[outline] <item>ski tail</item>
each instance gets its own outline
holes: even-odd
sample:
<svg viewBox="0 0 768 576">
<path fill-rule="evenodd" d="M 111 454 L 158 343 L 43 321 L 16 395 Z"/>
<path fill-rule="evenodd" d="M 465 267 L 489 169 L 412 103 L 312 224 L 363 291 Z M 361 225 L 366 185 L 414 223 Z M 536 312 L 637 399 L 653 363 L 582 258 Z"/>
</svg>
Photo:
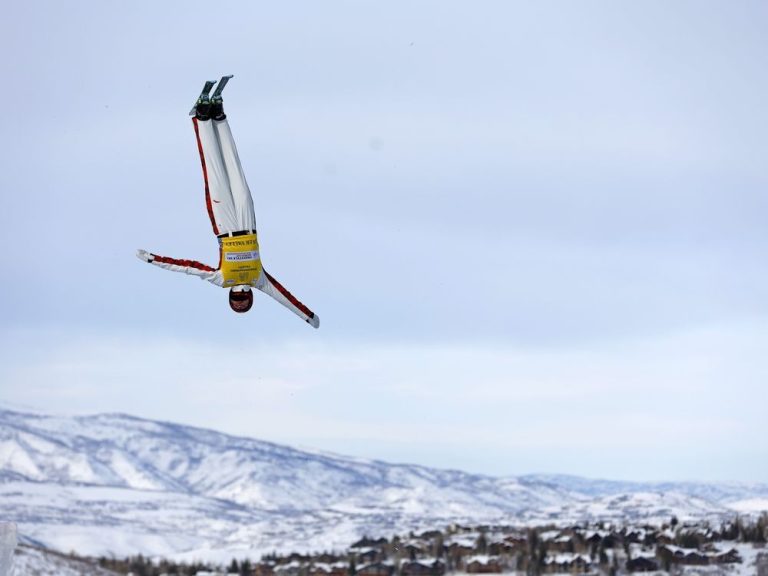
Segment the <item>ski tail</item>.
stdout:
<svg viewBox="0 0 768 576">
<path fill-rule="evenodd" d="M 234 75 L 224 75 L 219 81 L 218 85 L 215 90 L 211 96 L 211 101 L 213 102 L 222 101 L 221 95 L 228 82 Z"/>
</svg>

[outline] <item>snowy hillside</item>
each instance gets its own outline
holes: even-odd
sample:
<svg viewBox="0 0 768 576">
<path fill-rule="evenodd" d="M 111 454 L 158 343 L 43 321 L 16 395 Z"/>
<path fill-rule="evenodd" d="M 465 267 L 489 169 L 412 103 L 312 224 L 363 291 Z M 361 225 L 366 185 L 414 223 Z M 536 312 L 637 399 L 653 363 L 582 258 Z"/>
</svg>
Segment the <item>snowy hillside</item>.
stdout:
<svg viewBox="0 0 768 576">
<path fill-rule="evenodd" d="M 234 556 L 255 558 L 265 551 L 341 549 L 363 534 L 390 534 L 460 522 L 539 522 L 595 518 L 667 520 L 673 513 L 682 519 L 724 515 L 758 509 L 768 501 L 767 485 L 646 484 L 598 481 L 562 476 L 532 476 L 500 478 L 408 465 L 398 465 L 306 451 L 207 430 L 115 414 L 73 418 L 44 416 L 0 410 L 0 516 L 16 521 L 26 541 L 65 551 L 75 550 L 83 554 L 155 554 L 184 559 L 227 560 Z"/>
<path fill-rule="evenodd" d="M 117 576 L 117 573 L 101 568 L 93 563 L 80 559 L 71 558 L 63 554 L 39 548 L 22 545 L 16 549 L 11 576 Z"/>
</svg>

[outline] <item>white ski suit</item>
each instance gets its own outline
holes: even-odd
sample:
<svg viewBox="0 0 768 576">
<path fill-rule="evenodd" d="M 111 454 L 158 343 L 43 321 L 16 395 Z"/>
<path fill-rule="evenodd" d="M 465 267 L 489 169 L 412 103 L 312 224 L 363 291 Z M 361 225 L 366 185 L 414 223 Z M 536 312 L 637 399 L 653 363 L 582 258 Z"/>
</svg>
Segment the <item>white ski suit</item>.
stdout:
<svg viewBox="0 0 768 576">
<path fill-rule="evenodd" d="M 193 118 L 205 185 L 205 201 L 214 232 L 219 241 L 220 259 L 218 269 L 193 260 L 170 258 L 139 250 L 136 255 L 141 259 L 165 269 L 197 276 L 221 287 L 252 286 L 269 295 L 315 328 L 319 327 L 319 318 L 263 269 L 259 253 L 252 196 L 245 178 L 227 119 L 219 120 L 201 120 Z"/>
</svg>

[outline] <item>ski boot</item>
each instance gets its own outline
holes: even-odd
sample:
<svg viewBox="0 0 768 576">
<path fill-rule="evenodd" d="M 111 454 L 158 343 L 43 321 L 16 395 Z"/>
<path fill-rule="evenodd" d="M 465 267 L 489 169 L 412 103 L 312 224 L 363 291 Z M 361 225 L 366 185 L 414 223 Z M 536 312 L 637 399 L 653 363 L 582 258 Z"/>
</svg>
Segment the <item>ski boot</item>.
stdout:
<svg viewBox="0 0 768 576">
<path fill-rule="evenodd" d="M 212 106 L 211 101 L 207 98 L 202 98 L 198 100 L 195 109 L 195 116 L 197 120 L 204 121 L 211 119 L 211 112 Z"/>
<path fill-rule="evenodd" d="M 226 116 L 223 110 L 223 101 L 221 94 L 227 83 L 234 76 L 230 75 L 228 76 L 223 76 L 220 81 L 216 89 L 210 99 L 211 103 L 210 112 L 210 116 L 213 120 L 220 121 L 226 119 Z"/>
<path fill-rule="evenodd" d="M 195 104 L 190 111 L 190 116 L 195 116 L 197 119 L 202 121 L 210 119 L 210 114 L 211 104 L 209 94 L 216 82 L 214 81 L 207 81 Z"/>
<path fill-rule="evenodd" d="M 216 121 L 220 121 L 226 119 L 226 115 L 223 110 L 223 99 L 220 97 L 214 100 L 211 100 L 210 105 L 210 118 Z"/>
</svg>

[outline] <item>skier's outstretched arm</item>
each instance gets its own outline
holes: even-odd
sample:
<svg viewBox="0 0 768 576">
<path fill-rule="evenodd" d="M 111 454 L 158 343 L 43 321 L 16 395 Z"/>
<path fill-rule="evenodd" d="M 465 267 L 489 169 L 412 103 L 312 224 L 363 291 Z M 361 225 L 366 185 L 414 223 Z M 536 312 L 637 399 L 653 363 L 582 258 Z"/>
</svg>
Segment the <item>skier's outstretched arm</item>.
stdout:
<svg viewBox="0 0 768 576">
<path fill-rule="evenodd" d="M 216 281 L 221 275 L 219 271 L 205 264 L 192 260 L 171 258 L 150 253 L 144 250 L 138 250 L 136 255 L 140 259 L 144 261 L 155 265 L 167 270 L 184 273 L 197 276 L 203 279 L 216 283 Z"/>
<path fill-rule="evenodd" d="M 315 328 L 319 328 L 319 317 L 302 303 L 269 274 L 264 270 L 264 281 L 261 285 L 257 286 L 261 291 L 269 295 Z"/>
</svg>

